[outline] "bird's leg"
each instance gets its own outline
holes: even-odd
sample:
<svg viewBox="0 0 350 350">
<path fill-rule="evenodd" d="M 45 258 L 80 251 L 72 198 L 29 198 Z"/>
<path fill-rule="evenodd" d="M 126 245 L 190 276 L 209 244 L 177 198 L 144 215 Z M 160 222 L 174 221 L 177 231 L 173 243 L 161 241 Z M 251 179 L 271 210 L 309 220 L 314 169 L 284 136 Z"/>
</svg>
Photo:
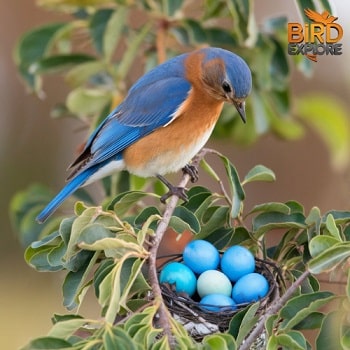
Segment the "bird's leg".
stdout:
<svg viewBox="0 0 350 350">
<path fill-rule="evenodd" d="M 195 165 L 187 164 L 182 169 L 183 173 L 190 175 L 191 179 L 192 184 L 193 183 L 197 182 L 199 178 L 199 174 L 198 169 Z"/>
<path fill-rule="evenodd" d="M 169 191 L 163 195 L 160 199 L 161 202 L 165 204 L 166 200 L 173 195 L 175 195 L 186 202 L 188 201 L 188 199 L 185 188 L 172 185 L 167 179 L 160 175 L 157 175 L 157 178 L 162 182 L 168 187 Z"/>
</svg>

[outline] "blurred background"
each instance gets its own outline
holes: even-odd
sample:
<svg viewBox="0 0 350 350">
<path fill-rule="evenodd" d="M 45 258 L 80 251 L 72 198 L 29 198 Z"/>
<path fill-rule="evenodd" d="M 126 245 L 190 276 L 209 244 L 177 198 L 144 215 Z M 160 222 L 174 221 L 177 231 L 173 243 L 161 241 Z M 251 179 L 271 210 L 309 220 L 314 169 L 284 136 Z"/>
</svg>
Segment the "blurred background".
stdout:
<svg viewBox="0 0 350 350">
<path fill-rule="evenodd" d="M 81 124 L 70 119 L 56 120 L 49 117 L 50 111 L 56 102 L 62 100 L 67 92 L 64 82 L 56 76 L 45 79 L 46 96 L 41 99 L 28 93 L 20 81 L 12 57 L 13 48 L 20 35 L 36 26 L 55 20 L 63 20 L 64 16 L 37 8 L 34 1 L 0 2 L 0 103 L 1 107 L 0 126 L 0 154 L 1 164 L 0 181 L 1 263 L 0 287 L 0 344 L 3 349 L 16 349 L 25 344 L 29 339 L 46 334 L 51 326 L 50 318 L 55 313 L 64 313 L 60 289 L 62 274 L 38 273 L 26 265 L 23 258 L 23 252 L 11 227 L 8 216 L 9 202 L 14 193 L 33 183 L 43 183 L 57 190 L 64 184 L 66 166 L 72 161 L 76 147 L 82 142 L 85 133 L 81 131 Z M 277 182 L 269 184 L 253 184 L 247 187 L 247 207 L 259 202 L 296 200 L 304 204 L 307 212 L 312 206 L 319 206 L 322 212 L 332 209 L 350 210 L 349 196 L 350 190 L 350 172 L 347 166 L 337 170 L 332 167 L 329 154 L 325 145 L 313 131 L 309 130 L 303 139 L 291 142 L 284 141 L 270 135 L 262 136 L 257 143 L 247 149 L 230 144 L 227 140 L 211 141 L 210 145 L 228 156 L 242 175 L 256 164 L 264 164 L 276 172 Z M 344 28 L 343 55 L 334 57 L 322 56 L 316 64 L 313 77 L 307 78 L 295 71 L 292 76 L 293 95 L 298 96 L 314 91 L 332 95 L 350 112 L 350 81 L 348 65 L 350 58 L 350 3 L 339 0 L 334 1 L 339 24 Z M 293 2 L 277 2 L 272 0 L 256 1 L 256 13 L 258 20 L 281 14 L 288 15 L 289 21 L 300 21 Z M 84 309 L 78 311 L 86 316 L 96 315 L 97 309 L 91 297 L 91 303 L 85 303 Z M 344 287 L 335 284 L 327 286 L 335 291 Z"/>
</svg>

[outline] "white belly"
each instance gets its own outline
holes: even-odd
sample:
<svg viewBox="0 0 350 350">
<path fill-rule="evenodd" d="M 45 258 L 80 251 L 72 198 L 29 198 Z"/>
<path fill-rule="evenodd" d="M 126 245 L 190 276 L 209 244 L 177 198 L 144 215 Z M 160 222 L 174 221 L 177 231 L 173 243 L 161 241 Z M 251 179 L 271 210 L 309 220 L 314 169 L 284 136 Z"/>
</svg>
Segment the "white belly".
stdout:
<svg viewBox="0 0 350 350">
<path fill-rule="evenodd" d="M 102 167 L 89 178 L 84 184 L 84 186 L 92 183 L 107 176 L 111 175 L 114 173 L 125 169 L 125 165 L 123 160 L 115 160 L 110 162 L 103 167 Z"/>
</svg>

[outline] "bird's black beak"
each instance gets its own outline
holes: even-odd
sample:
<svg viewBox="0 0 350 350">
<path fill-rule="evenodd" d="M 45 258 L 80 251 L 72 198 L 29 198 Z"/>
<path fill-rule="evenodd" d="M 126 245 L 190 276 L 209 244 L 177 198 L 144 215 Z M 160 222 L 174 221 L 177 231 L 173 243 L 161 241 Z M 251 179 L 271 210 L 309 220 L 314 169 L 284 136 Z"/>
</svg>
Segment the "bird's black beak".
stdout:
<svg viewBox="0 0 350 350">
<path fill-rule="evenodd" d="M 234 101 L 233 103 L 237 110 L 243 122 L 246 123 L 246 119 L 245 106 L 245 102 L 238 102 Z"/>
</svg>

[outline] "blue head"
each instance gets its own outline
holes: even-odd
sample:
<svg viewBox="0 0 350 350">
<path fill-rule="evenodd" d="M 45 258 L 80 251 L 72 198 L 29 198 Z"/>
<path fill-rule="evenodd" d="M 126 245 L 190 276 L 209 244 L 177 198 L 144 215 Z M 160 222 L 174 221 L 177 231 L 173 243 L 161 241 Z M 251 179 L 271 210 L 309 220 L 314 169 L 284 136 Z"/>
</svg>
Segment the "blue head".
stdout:
<svg viewBox="0 0 350 350">
<path fill-rule="evenodd" d="M 218 99 L 221 99 L 234 105 L 239 113 L 243 121 L 245 122 L 245 106 L 244 101 L 251 91 L 252 85 L 252 78 L 250 69 L 244 60 L 239 56 L 229 51 L 218 48 L 205 48 L 199 51 L 204 55 L 202 63 L 202 67 L 203 81 L 206 86 L 209 93 L 214 97 Z"/>
</svg>

